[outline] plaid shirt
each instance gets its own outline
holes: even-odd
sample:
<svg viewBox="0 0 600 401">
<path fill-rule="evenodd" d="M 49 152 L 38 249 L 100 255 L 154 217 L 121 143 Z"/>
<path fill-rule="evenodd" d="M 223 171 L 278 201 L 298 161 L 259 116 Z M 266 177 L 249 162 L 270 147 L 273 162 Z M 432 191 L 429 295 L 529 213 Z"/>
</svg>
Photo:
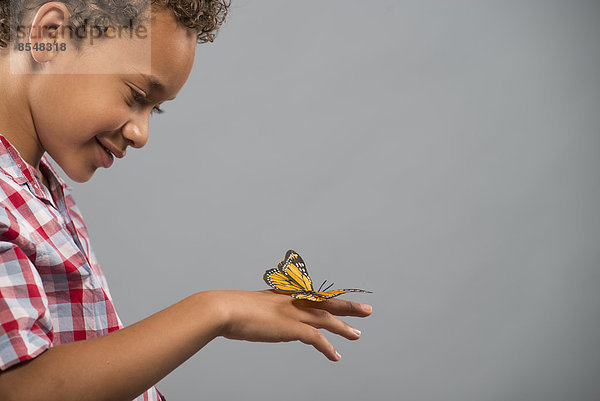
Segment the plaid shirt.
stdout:
<svg viewBox="0 0 600 401">
<path fill-rule="evenodd" d="M 41 182 L 35 169 L 21 158 L 17 150 L 0 134 L 0 243 L 0 372 L 20 362 L 32 359 L 50 347 L 66 343 L 98 337 L 119 329 L 123 326 L 115 310 L 104 275 L 91 247 L 83 218 L 71 195 L 71 188 L 58 175 L 45 155 L 41 158 L 40 169 L 49 180 L 50 192 Z M 153 386 L 135 400 L 161 400 L 161 395 Z"/>
</svg>

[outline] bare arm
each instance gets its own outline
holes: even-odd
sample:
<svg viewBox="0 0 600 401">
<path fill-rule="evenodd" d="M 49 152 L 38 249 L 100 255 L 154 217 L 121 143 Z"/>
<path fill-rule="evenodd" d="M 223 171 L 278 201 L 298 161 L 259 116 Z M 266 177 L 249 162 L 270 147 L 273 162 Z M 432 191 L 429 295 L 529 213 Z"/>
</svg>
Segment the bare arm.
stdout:
<svg viewBox="0 0 600 401">
<path fill-rule="evenodd" d="M 358 339 L 360 335 L 333 315 L 368 316 L 370 311 L 353 302 L 332 299 L 321 303 L 294 300 L 289 296 L 267 291 L 250 292 L 242 291 L 210 291 L 197 293 L 135 324 L 95 339 L 60 345 L 49 349 L 31 361 L 19 365 L 0 374 L 0 399 L 7 401 L 23 401 L 43 399 L 49 401 L 90 400 L 130 401 L 160 380 L 217 336 L 250 341 L 274 342 L 298 340 L 312 345 L 333 361 L 340 360 L 334 349 L 318 328 L 323 328 L 352 340 Z"/>
</svg>

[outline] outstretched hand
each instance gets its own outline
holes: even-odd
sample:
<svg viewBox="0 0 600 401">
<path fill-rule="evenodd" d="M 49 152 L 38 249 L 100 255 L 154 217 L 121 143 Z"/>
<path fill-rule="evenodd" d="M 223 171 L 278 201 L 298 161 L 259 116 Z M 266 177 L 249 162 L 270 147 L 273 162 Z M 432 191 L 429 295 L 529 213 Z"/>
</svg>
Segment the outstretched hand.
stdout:
<svg viewBox="0 0 600 401">
<path fill-rule="evenodd" d="M 224 321 L 220 335 L 230 339 L 260 342 L 286 342 L 298 340 L 314 347 L 332 361 L 337 361 L 341 358 L 339 354 L 319 329 L 325 329 L 331 332 L 342 336 L 350 340 L 356 340 L 360 338 L 360 332 L 335 316 L 368 317 L 371 313 L 372 309 L 370 305 L 364 305 L 350 301 L 338 299 L 331 299 L 321 302 L 294 299 L 288 295 L 278 293 L 272 290 L 262 291 L 210 291 L 214 297 L 215 305 L 221 313 Z"/>
</svg>

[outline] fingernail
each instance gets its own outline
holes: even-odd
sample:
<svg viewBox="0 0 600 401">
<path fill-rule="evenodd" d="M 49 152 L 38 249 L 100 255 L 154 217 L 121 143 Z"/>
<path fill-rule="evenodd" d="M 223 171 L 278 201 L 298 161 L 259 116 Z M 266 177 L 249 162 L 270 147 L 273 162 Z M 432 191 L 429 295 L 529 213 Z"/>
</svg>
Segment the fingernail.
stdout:
<svg viewBox="0 0 600 401">
<path fill-rule="evenodd" d="M 361 305 L 364 311 L 368 313 L 371 313 L 372 311 L 372 306 L 367 304 L 363 304 Z"/>
<path fill-rule="evenodd" d="M 352 328 L 352 330 L 355 334 L 359 336 L 361 335 L 361 331 L 355 328 Z"/>
<path fill-rule="evenodd" d="M 341 356 L 337 351 L 335 352 L 338 359 L 338 360 L 341 359 Z"/>
</svg>

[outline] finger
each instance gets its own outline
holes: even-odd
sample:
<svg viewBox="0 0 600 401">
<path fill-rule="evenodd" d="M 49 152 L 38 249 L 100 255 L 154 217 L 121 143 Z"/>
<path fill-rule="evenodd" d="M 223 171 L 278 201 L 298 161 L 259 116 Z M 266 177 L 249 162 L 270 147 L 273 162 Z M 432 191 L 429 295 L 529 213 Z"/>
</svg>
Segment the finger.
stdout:
<svg viewBox="0 0 600 401">
<path fill-rule="evenodd" d="M 305 322 L 316 328 L 322 328 L 351 340 L 356 340 L 360 338 L 361 333 L 359 330 L 352 327 L 350 325 L 334 316 L 324 309 L 312 308 L 307 309 L 307 317 Z"/>
<path fill-rule="evenodd" d="M 295 300 L 301 306 L 326 310 L 332 314 L 338 316 L 349 316 L 364 317 L 369 316 L 372 312 L 372 308 L 370 305 L 357 303 L 352 301 L 339 299 L 330 299 L 320 302 L 316 302 L 305 300 Z"/>
<path fill-rule="evenodd" d="M 308 325 L 302 325 L 304 326 L 300 332 L 299 339 L 302 342 L 306 344 L 311 345 L 326 356 L 329 359 L 333 361 L 338 361 L 341 357 L 339 353 L 338 353 L 327 339 L 318 329 Z"/>
</svg>

